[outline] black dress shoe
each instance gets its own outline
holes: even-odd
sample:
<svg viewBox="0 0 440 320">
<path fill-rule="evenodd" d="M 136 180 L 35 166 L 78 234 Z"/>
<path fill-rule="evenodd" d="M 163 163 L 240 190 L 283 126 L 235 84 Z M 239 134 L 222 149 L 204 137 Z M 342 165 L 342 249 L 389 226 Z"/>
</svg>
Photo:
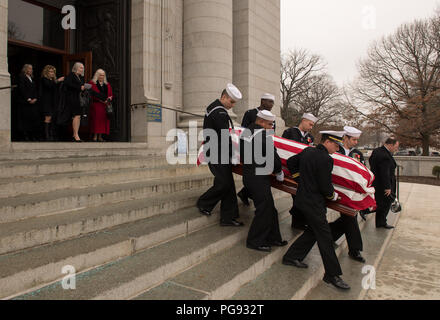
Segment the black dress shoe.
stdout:
<svg viewBox="0 0 440 320">
<path fill-rule="evenodd" d="M 245 224 L 236 220 L 232 220 L 231 222 L 227 222 L 221 221 L 220 225 L 223 227 L 243 227 L 244 225 Z"/>
<path fill-rule="evenodd" d="M 329 276 L 325 275 L 323 281 L 329 284 L 331 284 L 337 288 L 343 290 L 349 290 L 350 288 L 350 286 L 343 281 L 339 276 Z"/>
<path fill-rule="evenodd" d="M 366 217 L 366 213 L 361 211 L 359 214 L 363 221 L 367 221 Z"/>
<path fill-rule="evenodd" d="M 200 213 L 205 216 L 209 216 L 208 217 L 212 215 L 212 214 L 209 210 L 198 207 Z"/>
<path fill-rule="evenodd" d="M 242 191 L 240 191 L 237 195 L 241 200 L 245 206 L 250 206 L 250 203 L 248 198 L 244 195 Z"/>
<path fill-rule="evenodd" d="M 307 269 L 308 267 L 308 265 L 298 260 L 291 260 L 283 258 L 282 264 L 285 265 L 289 266 L 293 266 L 297 268 L 303 269 Z"/>
<path fill-rule="evenodd" d="M 378 228 L 382 228 L 390 230 L 396 228 L 392 226 L 391 226 L 387 224 L 388 225 L 380 226 L 376 227 Z"/>
<path fill-rule="evenodd" d="M 272 242 L 271 245 L 274 246 L 279 247 L 283 247 L 288 245 L 288 241 L 275 241 L 277 242 Z"/>
<path fill-rule="evenodd" d="M 366 262 L 365 258 L 363 257 L 359 251 L 353 253 L 351 252 L 349 252 L 349 257 L 354 260 L 359 262 L 364 263 Z"/>
<path fill-rule="evenodd" d="M 247 247 L 249 249 L 255 250 L 263 252 L 271 252 L 271 247 L 269 246 L 258 246 L 260 247 L 253 246 L 248 244 Z"/>
</svg>

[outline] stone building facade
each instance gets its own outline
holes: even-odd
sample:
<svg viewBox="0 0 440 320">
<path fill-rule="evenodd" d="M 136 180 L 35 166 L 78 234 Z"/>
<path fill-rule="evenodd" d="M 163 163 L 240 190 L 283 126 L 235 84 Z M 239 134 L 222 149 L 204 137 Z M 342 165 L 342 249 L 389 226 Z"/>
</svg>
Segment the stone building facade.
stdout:
<svg viewBox="0 0 440 320">
<path fill-rule="evenodd" d="M 190 121 L 197 121 L 201 124 L 203 119 L 194 116 L 180 114 L 160 108 L 161 106 L 175 108 L 202 116 L 207 105 L 219 96 L 226 83 L 232 82 L 240 88 L 245 98 L 232 111 L 233 118 L 239 123 L 246 110 L 259 106 L 260 95 L 267 92 L 274 94 L 277 99 L 274 113 L 280 116 L 279 86 L 280 60 L 280 0 L 92 0 L 86 1 L 43 0 L 35 2 L 61 9 L 63 5 L 74 2 L 77 6 L 78 27 L 69 38 L 71 43 L 66 50 L 74 57 L 76 53 L 89 52 L 93 58 L 93 72 L 100 67 L 106 66 L 111 82 L 115 83 L 116 93 L 120 98 L 117 103 L 118 118 L 115 127 L 115 141 L 146 142 L 152 147 L 163 146 L 168 130 L 175 128 L 187 128 Z M 8 5 L 12 0 L 0 0 L 0 87 L 11 85 L 11 60 L 8 56 L 8 47 L 13 46 L 16 52 L 22 43 L 8 39 Z M 11 93 L 7 90 L 0 90 L 0 146 L 7 149 L 11 140 Z M 148 120 L 148 112 L 157 111 L 159 115 L 153 120 Z M 149 104 L 149 108 L 133 107 L 134 104 Z M 278 131 L 284 127 L 280 117 Z M 98 37 L 91 37 L 95 27 Z M 94 27 L 93 20 L 99 21 L 98 26 Z"/>
</svg>

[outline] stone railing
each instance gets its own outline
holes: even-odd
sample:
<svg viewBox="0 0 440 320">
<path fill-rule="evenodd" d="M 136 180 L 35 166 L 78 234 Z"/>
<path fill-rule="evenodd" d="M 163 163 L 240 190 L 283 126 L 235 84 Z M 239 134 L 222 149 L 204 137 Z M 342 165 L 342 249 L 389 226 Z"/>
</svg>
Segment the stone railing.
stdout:
<svg viewBox="0 0 440 320">
<path fill-rule="evenodd" d="M 417 177 L 433 177 L 432 173 L 434 166 L 440 166 L 440 157 L 410 157 L 405 156 L 403 157 L 394 157 L 399 166 L 404 167 L 400 169 L 400 176 Z M 367 164 L 368 162 L 368 156 L 367 158 Z"/>
</svg>

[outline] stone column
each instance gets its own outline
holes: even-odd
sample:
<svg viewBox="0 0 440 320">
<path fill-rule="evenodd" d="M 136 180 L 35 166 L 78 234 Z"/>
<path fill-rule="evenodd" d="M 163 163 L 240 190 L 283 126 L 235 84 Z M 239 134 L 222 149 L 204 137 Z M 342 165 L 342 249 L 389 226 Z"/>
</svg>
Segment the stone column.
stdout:
<svg viewBox="0 0 440 320">
<path fill-rule="evenodd" d="M 234 83 L 242 90 L 244 98 L 237 106 L 234 110 L 237 114 L 240 121 L 247 110 L 258 107 L 260 103 L 261 94 L 270 93 L 276 96 L 275 106 L 273 112 L 277 117 L 277 135 L 282 134 L 285 124 L 281 117 L 280 70 L 280 0 L 233 0 L 234 24 L 234 48 L 233 79 Z"/>
<path fill-rule="evenodd" d="M 184 110 L 199 115 L 204 115 L 207 106 L 220 96 L 227 83 L 232 82 L 233 74 L 233 11 L 232 0 L 184 0 L 183 36 L 184 40 L 183 77 L 183 92 Z M 179 127 L 187 129 L 189 121 L 198 121 L 199 127 L 203 124 L 203 119 L 191 116 L 184 115 L 180 117 Z"/>
<path fill-rule="evenodd" d="M 11 85 L 10 76 L 8 72 L 7 51 L 8 44 L 7 43 L 8 36 L 7 32 L 8 28 L 8 0 L 0 0 L 0 87 L 6 87 Z M 9 150 L 11 143 L 11 91 L 7 89 L 0 91 L 0 152 Z"/>
</svg>

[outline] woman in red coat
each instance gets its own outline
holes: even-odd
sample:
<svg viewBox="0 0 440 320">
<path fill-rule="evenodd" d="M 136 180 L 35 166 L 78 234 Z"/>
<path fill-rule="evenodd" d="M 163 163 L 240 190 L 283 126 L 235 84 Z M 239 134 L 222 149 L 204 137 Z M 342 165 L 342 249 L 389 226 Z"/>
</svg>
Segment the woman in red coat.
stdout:
<svg viewBox="0 0 440 320">
<path fill-rule="evenodd" d="M 109 83 L 108 83 L 105 71 L 99 68 L 96 72 L 93 78 L 90 82 L 92 86 L 91 90 L 92 94 L 92 102 L 90 110 L 90 133 L 94 135 L 93 141 L 97 142 L 98 141 L 102 142 L 106 141 L 102 138 L 102 135 L 110 135 L 110 121 L 107 116 L 106 109 L 107 104 L 111 103 L 113 99 L 112 89 Z"/>
</svg>

